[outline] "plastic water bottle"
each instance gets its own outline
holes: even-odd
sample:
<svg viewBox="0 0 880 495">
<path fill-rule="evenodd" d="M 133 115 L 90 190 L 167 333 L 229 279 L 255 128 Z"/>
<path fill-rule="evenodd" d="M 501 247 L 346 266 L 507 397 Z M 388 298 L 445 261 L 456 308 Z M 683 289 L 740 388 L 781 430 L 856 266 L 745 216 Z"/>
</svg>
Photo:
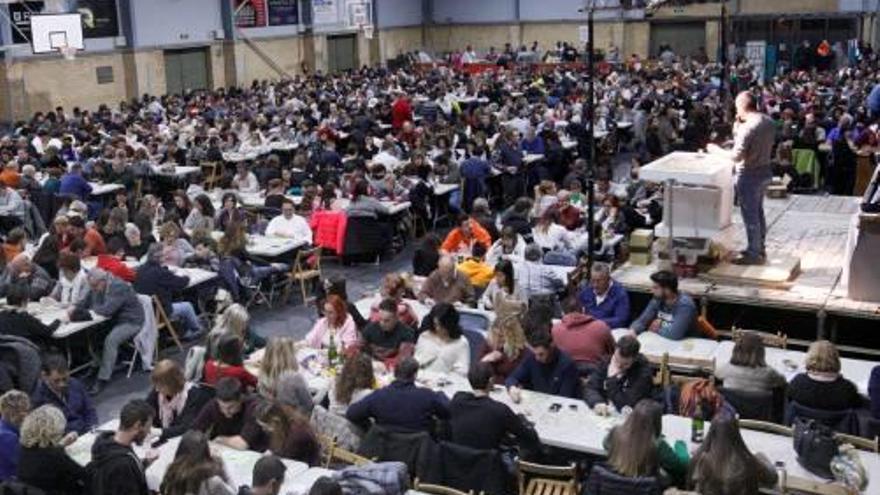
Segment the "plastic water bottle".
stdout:
<svg viewBox="0 0 880 495">
<path fill-rule="evenodd" d="M 775 469 L 777 473 L 778 480 L 777 483 L 777 487 L 780 494 L 784 494 L 788 492 L 786 491 L 787 481 L 787 476 L 786 465 L 784 461 L 775 461 Z"/>
</svg>

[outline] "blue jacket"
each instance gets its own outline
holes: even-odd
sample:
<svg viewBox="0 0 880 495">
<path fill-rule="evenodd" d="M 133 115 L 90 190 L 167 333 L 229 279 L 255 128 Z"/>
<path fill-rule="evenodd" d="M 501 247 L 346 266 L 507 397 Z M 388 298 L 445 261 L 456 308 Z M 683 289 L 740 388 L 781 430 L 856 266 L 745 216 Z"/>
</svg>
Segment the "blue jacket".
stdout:
<svg viewBox="0 0 880 495">
<path fill-rule="evenodd" d="M 81 435 L 91 430 L 97 423 L 97 416 L 95 408 L 87 393 L 85 386 L 78 379 L 70 378 L 65 398 L 60 397 L 48 388 L 41 379 L 32 398 L 34 408 L 47 404 L 54 406 L 63 412 L 67 421 L 66 432 L 74 431 Z"/>
<path fill-rule="evenodd" d="M 569 356 L 557 349 L 555 361 L 546 365 L 537 361 L 531 351 L 527 355 L 506 381 L 507 386 L 519 386 L 536 392 L 573 398 L 579 398 L 578 373 L 574 363 Z"/>
<path fill-rule="evenodd" d="M 692 298 L 685 294 L 680 294 L 674 304 L 669 305 L 657 298 L 653 298 L 637 320 L 630 327 L 638 334 L 648 330 L 653 321 L 660 320 L 660 327 L 657 333 L 666 338 L 674 340 L 681 340 L 688 336 L 697 336 L 696 322 L 698 314 L 697 308 Z"/>
<path fill-rule="evenodd" d="M 349 406 L 346 413 L 348 420 L 354 423 L 364 425 L 371 417 L 380 425 L 408 431 L 430 431 L 433 425 L 433 418 L 446 419 L 450 417 L 449 402 L 445 394 L 425 388 L 418 387 L 412 382 L 405 382 L 397 380 L 391 384 L 370 394 L 366 397 Z"/>
<path fill-rule="evenodd" d="M 175 274 L 167 267 L 155 261 L 149 261 L 138 268 L 133 286 L 137 293 L 151 296 L 157 295 L 167 315 L 171 316 L 173 309 L 172 307 L 173 297 L 176 293 L 185 290 L 189 283 L 189 278 L 185 276 L 179 276 Z"/>
<path fill-rule="evenodd" d="M 10 480 L 15 477 L 20 454 L 19 429 L 3 420 L 0 420 L 0 482 Z"/>
<path fill-rule="evenodd" d="M 597 305 L 595 291 L 588 285 L 582 289 L 579 295 L 579 299 L 583 307 L 584 312 L 605 323 L 612 329 L 625 328 L 629 322 L 630 318 L 630 303 L 627 290 L 621 284 L 613 282 L 606 297 L 601 304 Z"/>
<path fill-rule="evenodd" d="M 522 150 L 528 153 L 533 154 L 545 154 L 545 148 L 543 139 L 539 136 L 536 136 L 533 140 L 529 141 L 526 139 L 522 139 L 521 146 Z"/>
<path fill-rule="evenodd" d="M 880 113 L 880 84 L 875 84 L 868 96 L 867 101 L 867 105 L 871 112 L 875 114 Z"/>
<path fill-rule="evenodd" d="M 92 190 L 91 186 L 86 179 L 81 176 L 82 175 L 68 173 L 62 176 L 59 189 L 59 194 L 66 195 L 73 195 L 84 201 L 88 199 Z"/>
</svg>

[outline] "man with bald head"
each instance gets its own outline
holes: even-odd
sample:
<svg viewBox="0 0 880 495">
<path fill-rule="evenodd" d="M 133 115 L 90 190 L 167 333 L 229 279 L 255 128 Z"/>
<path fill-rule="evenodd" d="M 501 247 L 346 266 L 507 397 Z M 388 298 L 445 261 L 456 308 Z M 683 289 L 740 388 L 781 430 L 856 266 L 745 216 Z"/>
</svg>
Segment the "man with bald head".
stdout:
<svg viewBox="0 0 880 495">
<path fill-rule="evenodd" d="M 736 121 L 734 125 L 734 141 L 733 150 L 725 153 L 736 162 L 736 192 L 739 202 L 748 241 L 747 247 L 733 263 L 744 265 L 763 265 L 766 261 L 766 249 L 765 244 L 767 229 L 763 205 L 764 196 L 772 177 L 771 158 L 775 135 L 775 128 L 772 120 L 766 115 L 758 111 L 757 100 L 751 93 L 743 91 L 736 98 Z M 709 150 L 715 152 L 721 148 L 713 147 Z"/>
<path fill-rule="evenodd" d="M 141 304 L 132 286 L 101 269 L 93 268 L 87 275 L 89 290 L 85 298 L 81 300 L 71 312 L 72 317 L 75 311 L 91 311 L 108 319 L 113 328 L 104 340 L 100 367 L 96 380 L 89 391 L 93 395 L 97 395 L 105 386 L 111 377 L 118 353 L 119 346 L 135 337 L 144 324 L 145 315 Z"/>
<path fill-rule="evenodd" d="M 418 295 L 419 299 L 423 302 L 430 300 L 436 303 L 443 302 L 452 304 L 458 302 L 470 305 L 474 302 L 475 298 L 474 288 L 468 278 L 456 270 L 455 258 L 450 255 L 443 255 L 438 262 L 438 268 L 426 278 Z"/>
</svg>

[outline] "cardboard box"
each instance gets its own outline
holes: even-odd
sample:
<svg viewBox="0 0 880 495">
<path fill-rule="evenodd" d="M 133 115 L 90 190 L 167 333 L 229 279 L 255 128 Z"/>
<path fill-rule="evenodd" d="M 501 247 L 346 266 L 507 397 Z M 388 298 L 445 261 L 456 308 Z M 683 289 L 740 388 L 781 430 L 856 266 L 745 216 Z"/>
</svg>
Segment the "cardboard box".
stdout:
<svg viewBox="0 0 880 495">
<path fill-rule="evenodd" d="M 646 266 L 651 264 L 652 257 L 650 252 L 631 252 L 629 258 L 630 263 L 637 266 Z"/>
<path fill-rule="evenodd" d="M 649 251 L 654 240 L 654 235 L 652 230 L 646 229 L 636 229 L 631 234 L 629 246 L 632 251 Z"/>
</svg>

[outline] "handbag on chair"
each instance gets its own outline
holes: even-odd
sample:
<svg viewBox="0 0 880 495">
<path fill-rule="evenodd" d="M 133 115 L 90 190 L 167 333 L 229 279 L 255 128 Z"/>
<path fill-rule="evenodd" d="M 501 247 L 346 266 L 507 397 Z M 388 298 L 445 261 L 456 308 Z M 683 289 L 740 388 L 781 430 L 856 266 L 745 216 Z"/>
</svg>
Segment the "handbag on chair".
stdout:
<svg viewBox="0 0 880 495">
<path fill-rule="evenodd" d="M 812 419 L 805 419 L 797 418 L 793 426 L 793 442 L 799 464 L 812 473 L 826 479 L 833 479 L 833 474 L 831 468 L 831 461 L 840 452 L 832 429 Z"/>
</svg>

